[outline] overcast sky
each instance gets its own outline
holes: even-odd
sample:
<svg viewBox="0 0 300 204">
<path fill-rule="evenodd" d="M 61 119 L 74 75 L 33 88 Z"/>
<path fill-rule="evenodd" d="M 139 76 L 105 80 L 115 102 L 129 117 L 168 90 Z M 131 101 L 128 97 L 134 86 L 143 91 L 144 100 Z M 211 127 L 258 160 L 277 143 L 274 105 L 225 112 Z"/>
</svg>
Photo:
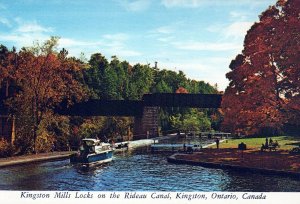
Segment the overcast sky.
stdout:
<svg viewBox="0 0 300 204">
<path fill-rule="evenodd" d="M 164 68 L 176 71 L 182 70 L 190 79 L 203 80 L 213 85 L 217 83 L 220 90 L 224 90 L 228 83 L 224 75 L 229 71 L 228 66 L 233 58 L 242 50 L 244 36 L 253 23 L 258 20 L 258 16 L 271 5 L 276 3 L 276 0 L 46 0 L 0 0 L 0 43 L 10 48 L 15 45 L 18 49 L 24 46 L 30 46 L 36 40 L 43 41 L 52 36 L 57 36 L 61 37 L 59 44 L 68 50 L 70 54 L 78 57 L 82 51 L 89 58 L 92 53 L 100 52 L 108 58 L 115 54 L 119 59 L 128 61 L 132 64 L 139 63 L 145 64 L 150 63 L 153 67 L 156 60 L 160 69 Z"/>
</svg>

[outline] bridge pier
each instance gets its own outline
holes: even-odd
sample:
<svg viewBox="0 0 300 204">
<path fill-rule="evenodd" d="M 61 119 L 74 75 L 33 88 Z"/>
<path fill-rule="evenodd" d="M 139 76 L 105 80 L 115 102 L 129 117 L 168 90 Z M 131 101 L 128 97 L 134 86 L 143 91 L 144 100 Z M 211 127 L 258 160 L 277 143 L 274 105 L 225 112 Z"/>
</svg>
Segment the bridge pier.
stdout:
<svg viewBox="0 0 300 204">
<path fill-rule="evenodd" d="M 135 140 L 138 139 L 145 139 L 150 138 L 157 137 L 159 133 L 158 128 L 158 119 L 159 107 L 154 106 L 156 107 L 145 106 L 143 109 L 143 112 L 142 117 L 138 116 L 137 115 L 134 119 L 134 128 L 133 137 Z"/>
</svg>

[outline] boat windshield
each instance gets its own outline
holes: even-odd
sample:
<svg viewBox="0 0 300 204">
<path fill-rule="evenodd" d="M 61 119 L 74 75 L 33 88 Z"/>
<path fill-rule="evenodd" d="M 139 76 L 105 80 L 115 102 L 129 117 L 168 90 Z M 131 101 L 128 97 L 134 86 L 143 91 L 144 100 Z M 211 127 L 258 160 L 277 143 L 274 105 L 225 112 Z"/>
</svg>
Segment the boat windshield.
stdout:
<svg viewBox="0 0 300 204">
<path fill-rule="evenodd" d="M 83 154 L 94 153 L 95 151 L 95 146 L 93 145 L 86 145 L 86 143 L 82 143 L 84 144 L 80 146 L 80 150 L 81 154 Z"/>
<path fill-rule="evenodd" d="M 103 147 L 102 145 L 102 150 L 105 151 L 106 150 L 110 150 L 110 146 L 108 145 L 104 145 Z"/>
</svg>

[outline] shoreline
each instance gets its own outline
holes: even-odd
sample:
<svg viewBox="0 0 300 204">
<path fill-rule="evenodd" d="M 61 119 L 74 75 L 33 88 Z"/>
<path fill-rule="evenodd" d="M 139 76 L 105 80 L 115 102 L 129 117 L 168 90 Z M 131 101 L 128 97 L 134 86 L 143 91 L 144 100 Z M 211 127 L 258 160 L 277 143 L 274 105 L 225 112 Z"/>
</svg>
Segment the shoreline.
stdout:
<svg viewBox="0 0 300 204">
<path fill-rule="evenodd" d="M 37 163 L 42 162 L 62 160 L 70 158 L 70 155 L 77 152 L 78 151 L 65 151 L 61 152 L 52 152 L 46 153 L 32 154 L 17 156 L 8 157 L 4 158 L 0 158 L 0 169 L 3 168 L 7 167 L 20 165 L 32 163 Z M 154 139 L 143 139 L 141 140 L 129 141 L 129 149 L 133 149 L 139 147 L 146 146 L 152 144 L 154 141 Z"/>
<path fill-rule="evenodd" d="M 220 163 L 207 162 L 203 162 L 195 161 L 191 160 L 177 159 L 171 156 L 167 158 L 167 161 L 174 164 L 185 164 L 189 165 L 200 166 L 208 168 L 223 169 L 228 169 L 238 171 L 248 172 L 255 173 L 261 173 L 271 175 L 276 175 L 294 177 L 300 179 L 300 172 L 285 171 L 281 170 L 269 169 L 260 168 L 248 167 L 237 165 L 224 164 Z"/>
<path fill-rule="evenodd" d="M 195 152 L 194 154 L 190 154 L 176 153 L 168 157 L 167 161 L 174 164 L 182 164 L 200 166 L 208 168 L 223 169 L 236 170 L 234 171 L 257 173 L 272 175 L 286 176 L 295 178 L 300 179 L 300 173 L 299 169 L 290 170 L 292 166 L 293 168 L 293 164 L 287 163 L 282 162 L 282 160 L 289 160 L 291 156 L 287 154 L 283 153 L 275 152 L 260 153 L 253 151 L 246 152 L 242 157 L 234 155 L 238 151 L 233 149 L 228 150 L 224 149 L 222 151 L 226 154 L 229 152 L 231 160 L 226 159 L 226 155 L 224 158 L 215 158 L 219 156 L 219 155 L 215 153 L 219 150 L 216 149 L 206 149 L 206 153 L 200 152 Z M 294 161 L 299 163 L 300 155 L 297 155 Z M 270 161 L 269 164 L 264 164 L 266 158 Z M 253 161 L 246 161 L 252 158 L 253 158 Z M 282 158 L 277 158 L 280 156 Z"/>
<path fill-rule="evenodd" d="M 52 161 L 63 160 L 69 158 L 71 154 L 75 153 L 75 151 L 65 151 L 63 152 L 52 152 L 48 153 L 32 154 L 28 155 L 16 156 L 4 158 L 0 158 L 0 168 L 3 168 L 11 166 L 21 165 L 31 163 L 37 163 L 41 162 Z"/>
</svg>

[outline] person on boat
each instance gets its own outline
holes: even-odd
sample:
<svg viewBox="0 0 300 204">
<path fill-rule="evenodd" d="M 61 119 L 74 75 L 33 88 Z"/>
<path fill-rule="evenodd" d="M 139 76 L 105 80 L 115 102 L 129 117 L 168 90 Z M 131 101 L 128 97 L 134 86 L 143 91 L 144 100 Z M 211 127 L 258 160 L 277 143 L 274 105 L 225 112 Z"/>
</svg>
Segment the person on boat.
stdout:
<svg viewBox="0 0 300 204">
<path fill-rule="evenodd" d="M 115 144 L 114 139 L 111 139 L 110 142 L 112 147 L 115 148 Z"/>
</svg>

